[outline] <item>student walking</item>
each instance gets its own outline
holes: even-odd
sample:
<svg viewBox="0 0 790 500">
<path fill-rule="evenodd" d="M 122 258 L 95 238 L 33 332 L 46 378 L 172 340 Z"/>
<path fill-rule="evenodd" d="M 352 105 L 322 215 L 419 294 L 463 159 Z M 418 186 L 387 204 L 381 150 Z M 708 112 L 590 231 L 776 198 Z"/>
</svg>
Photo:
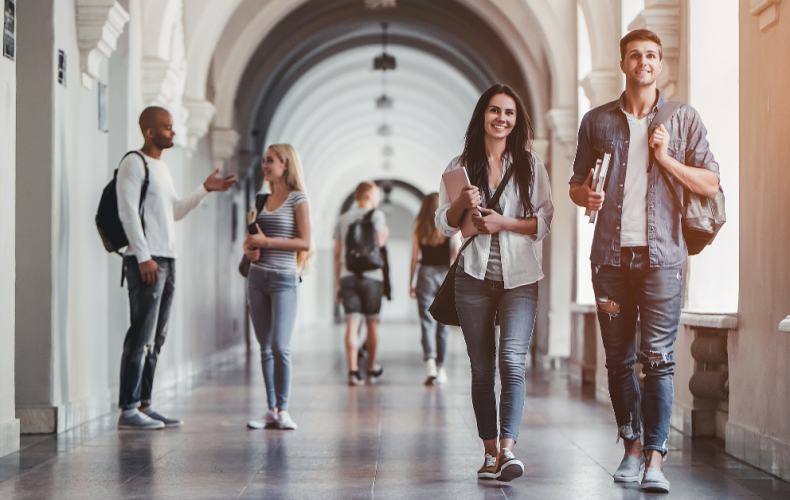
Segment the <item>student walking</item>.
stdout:
<svg viewBox="0 0 790 500">
<path fill-rule="evenodd" d="M 570 196 L 575 204 L 599 212 L 591 251 L 592 279 L 606 359 L 610 394 L 618 428 L 618 436 L 624 440 L 625 455 L 613 478 L 619 482 L 638 482 L 641 468 L 646 467 L 641 487 L 647 491 L 669 492 L 670 486 L 662 471 L 667 445 L 673 399 L 674 345 L 679 326 L 682 296 L 682 265 L 688 254 L 681 223 L 681 214 L 674 204 L 671 188 L 683 199 L 685 190 L 708 197 L 716 196 L 719 187 L 718 168 L 706 138 L 706 131 L 698 112 L 684 104 L 649 136 L 649 127 L 666 102 L 655 84 L 662 69 L 662 46 L 659 37 L 649 30 L 634 30 L 620 40 L 621 68 L 626 78 L 626 89 L 619 99 L 591 110 L 583 119 L 579 131 L 577 153 L 570 182 Z M 611 155 L 606 194 L 591 190 L 591 173 L 597 160 L 605 154 Z M 641 395 L 634 370 L 637 359 L 643 364 L 644 389 Z M 637 348 L 636 329 L 637 317 L 640 323 L 639 352 Z M 669 174 L 667 182 L 662 178 L 661 168 Z"/>
<path fill-rule="evenodd" d="M 346 327 L 345 344 L 349 369 L 348 380 L 349 385 L 360 385 L 364 381 L 358 365 L 358 352 L 360 317 L 365 316 L 367 331 L 365 346 L 367 356 L 367 381 L 372 384 L 376 383 L 383 373 L 383 368 L 376 364 L 378 340 L 378 320 L 384 289 L 383 259 L 380 250 L 385 245 L 389 231 L 384 213 L 377 209 L 380 199 L 380 189 L 373 182 L 362 182 L 356 188 L 353 195 L 357 204 L 339 217 L 334 232 L 335 243 L 334 264 L 337 300 L 343 305 L 346 316 Z"/>
<path fill-rule="evenodd" d="M 300 157 L 295 149 L 287 144 L 274 144 L 267 149 L 262 160 L 262 171 L 271 191 L 256 218 L 257 234 L 248 234 L 244 244 L 244 250 L 251 263 L 247 283 L 251 319 L 261 351 L 261 362 L 267 397 L 268 410 L 261 420 L 248 421 L 249 428 L 276 428 L 294 431 L 298 426 L 287 411 L 291 385 L 291 368 L 290 345 L 297 309 L 297 286 L 310 256 L 311 242 L 310 214 Z"/>
<path fill-rule="evenodd" d="M 423 197 L 421 207 L 414 224 L 411 269 L 409 278 L 410 288 L 410 296 L 417 299 L 422 335 L 422 344 L 427 373 L 426 385 L 442 384 L 447 382 L 447 376 L 444 364 L 447 348 L 448 327 L 434 319 L 429 312 L 429 308 L 446 276 L 450 265 L 457 255 L 454 238 L 446 237 L 434 224 L 435 213 L 438 208 L 439 193 L 432 193 Z M 416 286 L 414 284 L 414 276 L 419 264 Z"/>
<path fill-rule="evenodd" d="M 460 256 L 455 283 L 456 307 L 472 367 L 472 399 L 479 435 L 485 447 L 484 463 L 477 477 L 509 481 L 523 475 L 524 466 L 513 453 L 518 436 L 526 393 L 525 366 L 537 309 L 538 283 L 543 277 L 539 257 L 541 248 L 535 244 L 549 234 L 553 213 L 549 179 L 541 159 L 531 149 L 532 131 L 526 109 L 518 95 L 509 86 L 495 85 L 486 91 L 478 101 L 467 129 L 463 154 L 452 160 L 445 173 L 465 166 L 471 184 L 451 203 L 443 181 L 440 187 L 439 207 L 434 222 L 446 237 L 455 235 L 466 210 L 473 210 L 472 222 L 479 233 Z M 498 419 L 495 390 L 496 357 L 499 361 L 501 392 Z M 500 326 L 498 353 L 495 332 L 495 322 L 497 318 Z"/>
<path fill-rule="evenodd" d="M 159 107 L 148 107 L 140 114 L 139 125 L 144 138 L 144 145 L 139 151 L 128 155 L 122 160 L 118 170 L 116 189 L 119 216 L 129 243 L 123 259 L 123 271 L 128 287 L 131 316 L 131 323 L 124 340 L 120 373 L 119 406 L 122 412 L 117 425 L 122 429 L 157 429 L 180 426 L 182 422 L 155 411 L 151 405 L 153 381 L 159 353 L 165 341 L 175 284 L 176 247 L 174 222 L 182 219 L 212 191 L 228 191 L 236 182 L 236 176 L 219 177 L 219 168 L 189 195 L 182 199 L 177 196 L 168 165 L 160 159 L 163 151 L 174 146 L 173 120 L 169 112 Z M 140 207 L 141 188 L 147 177 L 149 184 L 141 212 Z"/>
</svg>

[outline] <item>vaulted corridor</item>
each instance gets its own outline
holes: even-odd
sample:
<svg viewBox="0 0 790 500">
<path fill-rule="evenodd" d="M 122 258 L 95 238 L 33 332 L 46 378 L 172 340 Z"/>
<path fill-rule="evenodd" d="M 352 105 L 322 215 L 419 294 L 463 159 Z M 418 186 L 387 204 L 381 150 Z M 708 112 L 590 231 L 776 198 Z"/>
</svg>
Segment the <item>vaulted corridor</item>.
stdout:
<svg viewBox="0 0 790 500">
<path fill-rule="evenodd" d="M 673 498 L 790 498 L 790 196 L 785 144 L 790 133 L 790 0 L 4 0 L 0 79 L 0 498 L 431 498 L 642 498 L 637 484 L 622 486 L 611 481 L 624 447 L 617 442 L 590 259 L 595 226 L 568 195 L 582 119 L 589 111 L 618 99 L 626 87 L 619 41 L 632 30 L 649 30 L 662 39 L 661 69 L 654 82 L 662 96 L 697 110 L 719 170 L 727 219 L 712 246 L 684 260 L 675 282 L 682 294 L 674 353 L 674 382 L 667 467 Z M 416 302 L 408 288 L 415 219 L 450 161 L 463 152 L 465 132 L 479 96 L 497 82 L 517 91 L 532 125 L 531 150 L 544 164 L 554 210 L 550 231 L 527 255 L 541 270 L 527 375 L 527 399 L 518 449 L 526 464 L 524 480 L 504 485 L 475 480 L 483 455 L 470 400 L 470 364 L 461 332 L 451 331 L 450 384 L 426 389 Z M 177 268 L 175 291 L 153 386 L 156 407 L 186 421 L 183 427 L 143 435 L 117 429 L 122 382 L 121 361 L 132 309 L 119 255 L 106 251 L 94 222 L 101 195 L 125 154 L 145 144 L 137 118 L 151 105 L 168 110 L 175 136 L 160 155 L 177 196 L 208 195 L 168 235 Z M 271 191 L 261 165 L 269 145 L 290 143 L 301 158 L 311 257 L 295 293 L 293 415 L 300 428 L 294 433 L 246 430 L 245 421 L 262 416 L 265 404 L 246 278 L 238 273 L 247 234 L 246 218 L 259 194 Z M 380 186 L 393 297 L 381 308 L 383 378 L 379 386 L 349 387 L 334 266 L 337 219 L 353 204 L 355 187 L 363 181 Z M 239 180 L 224 192 L 202 193 L 200 185 L 215 170 Z M 688 137 L 677 137 L 669 149 L 691 148 Z"/>
<path fill-rule="evenodd" d="M 522 480 L 505 484 L 475 478 L 482 453 L 469 396 L 469 364 L 459 330 L 451 331 L 448 385 L 424 387 L 417 325 L 389 325 L 381 331 L 381 358 L 386 374 L 378 386 L 347 387 L 341 330 L 330 327 L 302 330 L 293 338 L 294 366 L 292 414 L 301 427 L 296 431 L 248 430 L 244 423 L 266 411 L 256 351 L 251 359 L 242 356 L 184 386 L 157 394 L 161 409 L 185 419 L 183 428 L 144 433 L 116 430 L 117 412 L 54 437 L 24 436 L 21 451 L 0 459 L 0 498 L 20 500 L 107 498 L 130 499 L 297 499 L 302 500 L 421 499 L 553 499 L 626 500 L 656 497 L 639 491 L 638 484 L 613 484 L 611 475 L 618 465 L 621 445 L 616 443 L 610 408 L 572 386 L 563 372 L 529 369 L 526 403 L 518 449 L 527 469 Z M 790 485 L 725 454 L 721 443 L 713 439 L 692 440 L 672 431 L 667 469 L 675 488 L 671 499 L 784 499 L 790 497 Z"/>
</svg>

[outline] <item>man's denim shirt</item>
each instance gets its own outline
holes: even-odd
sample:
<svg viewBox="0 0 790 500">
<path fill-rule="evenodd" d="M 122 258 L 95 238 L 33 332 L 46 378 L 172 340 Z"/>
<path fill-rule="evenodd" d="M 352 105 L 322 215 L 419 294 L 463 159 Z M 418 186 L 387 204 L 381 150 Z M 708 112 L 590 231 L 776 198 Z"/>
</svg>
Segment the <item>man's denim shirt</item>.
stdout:
<svg viewBox="0 0 790 500">
<path fill-rule="evenodd" d="M 603 206 L 597 217 L 590 259 L 594 265 L 620 265 L 622 207 L 629 147 L 630 129 L 624 108 L 625 94 L 618 99 L 589 111 L 584 117 L 579 130 L 577 151 L 570 183 L 583 184 L 599 158 L 606 153 L 612 154 L 604 190 L 606 194 Z M 657 165 L 649 169 L 647 201 L 649 258 L 651 267 L 671 267 L 682 263 L 688 255 L 686 244 L 682 232 L 681 215 L 666 184 L 662 178 Z M 704 168 L 719 176 L 719 168 L 706 140 L 707 131 L 697 111 L 688 105 L 682 105 L 665 126 L 670 136 L 668 154 L 681 163 L 693 167 Z M 666 101 L 659 91 L 656 104 L 647 117 L 651 122 L 658 110 Z M 671 174 L 669 178 L 679 196 L 683 200 L 683 187 Z"/>
</svg>

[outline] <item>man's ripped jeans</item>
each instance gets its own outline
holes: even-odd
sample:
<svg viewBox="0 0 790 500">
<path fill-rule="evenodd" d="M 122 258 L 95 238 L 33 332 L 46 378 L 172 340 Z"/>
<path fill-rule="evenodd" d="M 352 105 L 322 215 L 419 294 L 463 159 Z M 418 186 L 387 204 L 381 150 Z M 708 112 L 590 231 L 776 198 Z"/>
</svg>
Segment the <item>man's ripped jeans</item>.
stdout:
<svg viewBox="0 0 790 500">
<path fill-rule="evenodd" d="M 621 266 L 592 266 L 592 281 L 596 299 L 598 315 L 606 357 L 610 395 L 616 418 L 620 437 L 629 440 L 639 439 L 644 432 L 644 450 L 656 450 L 666 453 L 673 398 L 674 346 L 680 319 L 682 292 L 682 263 L 671 267 L 649 268 L 648 247 L 621 248 Z M 643 364 L 644 392 L 640 393 L 635 367 L 637 359 Z M 637 320 L 639 324 L 639 336 L 637 336 Z"/>
</svg>

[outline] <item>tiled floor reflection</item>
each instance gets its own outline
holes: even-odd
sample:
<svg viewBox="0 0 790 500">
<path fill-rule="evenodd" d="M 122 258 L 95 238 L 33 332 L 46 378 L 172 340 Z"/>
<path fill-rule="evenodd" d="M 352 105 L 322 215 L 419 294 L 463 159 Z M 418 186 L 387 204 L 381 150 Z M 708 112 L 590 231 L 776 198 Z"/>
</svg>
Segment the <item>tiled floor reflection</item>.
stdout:
<svg viewBox="0 0 790 500">
<path fill-rule="evenodd" d="M 291 413 L 300 426 L 296 432 L 246 430 L 245 421 L 266 411 L 258 361 L 241 359 L 237 366 L 211 374 L 190 387 L 158 393 L 159 409 L 185 420 L 184 428 L 150 432 L 116 431 L 117 412 L 58 436 L 23 436 L 22 451 L 0 459 L 0 499 L 410 499 L 634 499 L 658 496 L 641 494 L 637 484 L 617 485 L 610 478 L 622 454 L 609 408 L 569 385 L 563 373 L 528 372 L 528 393 L 517 454 L 526 464 L 525 476 L 509 484 L 477 480 L 475 472 L 482 462 L 482 446 L 477 438 L 469 393 L 469 368 L 460 332 L 452 332 L 449 368 L 452 383 L 438 388 L 425 388 L 417 325 L 383 327 L 381 361 L 386 371 L 380 386 L 346 387 L 341 333 L 336 327 L 299 332 L 293 339 L 294 376 Z M 790 498 L 790 485 L 724 454 L 722 443 L 714 440 L 690 440 L 674 433 L 666 474 L 672 485 L 671 499 Z"/>
</svg>

